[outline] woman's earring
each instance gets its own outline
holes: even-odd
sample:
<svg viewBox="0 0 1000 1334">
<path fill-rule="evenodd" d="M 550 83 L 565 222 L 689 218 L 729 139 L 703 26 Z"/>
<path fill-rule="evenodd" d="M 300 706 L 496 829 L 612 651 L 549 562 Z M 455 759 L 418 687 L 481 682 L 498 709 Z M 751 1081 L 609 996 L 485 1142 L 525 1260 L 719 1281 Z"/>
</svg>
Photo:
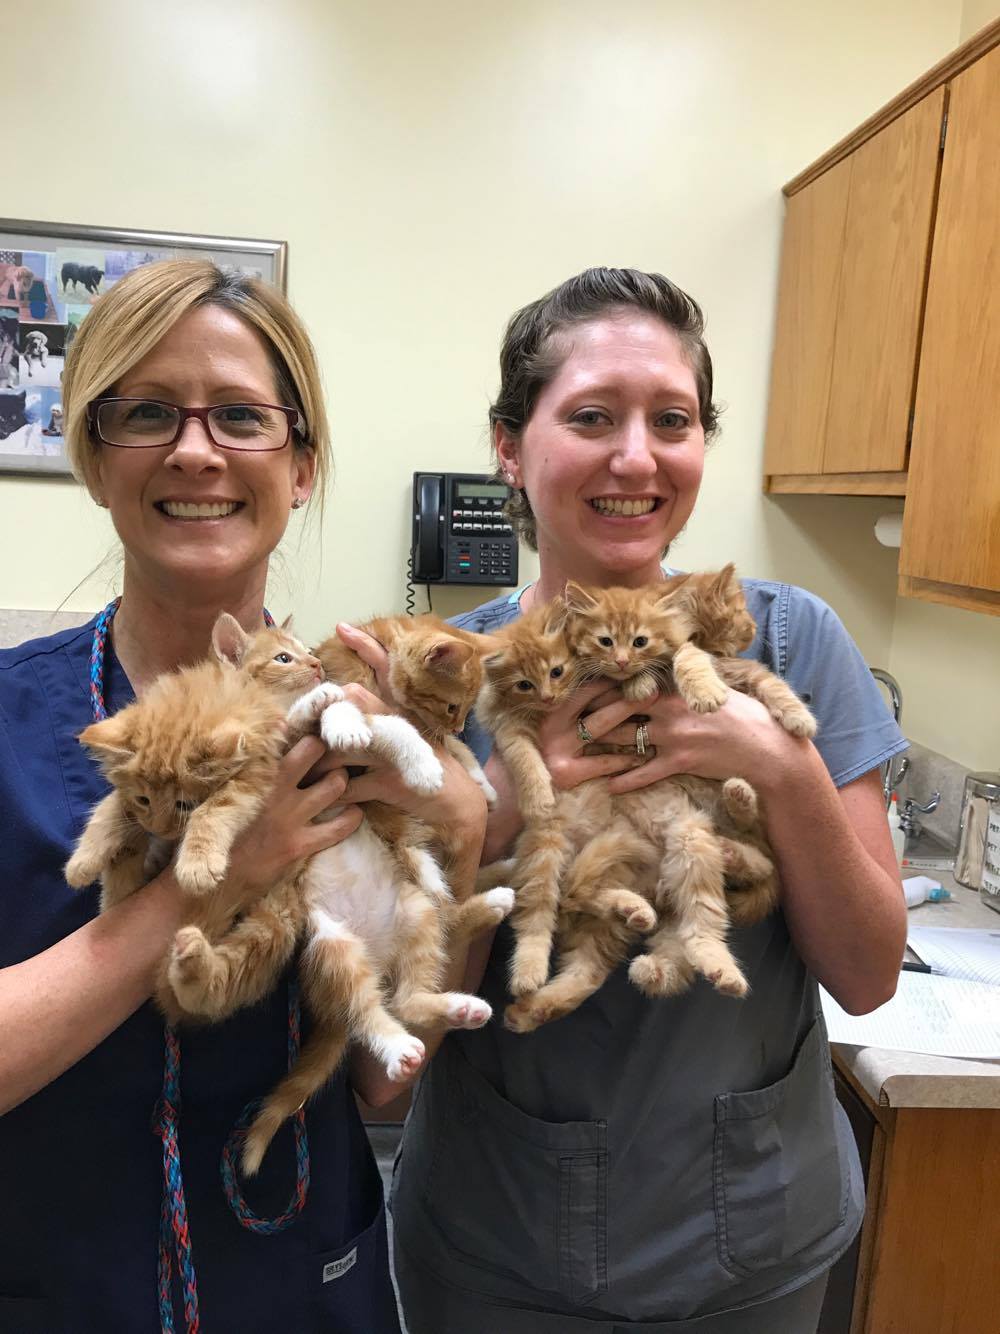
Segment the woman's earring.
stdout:
<svg viewBox="0 0 1000 1334">
<path fill-rule="evenodd" d="M 304 503 L 304 499 L 297 497 L 293 499 L 291 508 L 296 510 L 301 508 Z"/>
</svg>

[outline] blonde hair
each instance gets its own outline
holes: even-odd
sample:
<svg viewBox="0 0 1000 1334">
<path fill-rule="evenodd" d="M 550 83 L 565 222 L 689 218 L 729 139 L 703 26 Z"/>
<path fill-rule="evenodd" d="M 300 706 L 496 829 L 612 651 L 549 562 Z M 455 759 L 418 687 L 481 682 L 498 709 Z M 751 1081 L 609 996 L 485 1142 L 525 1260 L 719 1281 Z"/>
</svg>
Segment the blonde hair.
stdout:
<svg viewBox="0 0 1000 1334">
<path fill-rule="evenodd" d="M 101 444 L 92 438 L 87 415 L 88 404 L 115 386 L 186 313 L 202 305 L 217 305 L 241 317 L 265 340 L 273 366 L 279 400 L 300 410 L 305 432 L 292 434 L 293 448 L 312 450 L 316 461 L 314 489 L 322 502 L 323 490 L 333 467 L 328 424 L 315 352 L 304 326 L 281 292 L 263 281 L 221 268 L 209 260 L 188 259 L 155 262 L 129 272 L 96 302 L 80 326 L 67 357 L 62 382 L 62 393 L 67 454 L 74 473 L 94 496 L 98 493 L 97 457 Z"/>
</svg>

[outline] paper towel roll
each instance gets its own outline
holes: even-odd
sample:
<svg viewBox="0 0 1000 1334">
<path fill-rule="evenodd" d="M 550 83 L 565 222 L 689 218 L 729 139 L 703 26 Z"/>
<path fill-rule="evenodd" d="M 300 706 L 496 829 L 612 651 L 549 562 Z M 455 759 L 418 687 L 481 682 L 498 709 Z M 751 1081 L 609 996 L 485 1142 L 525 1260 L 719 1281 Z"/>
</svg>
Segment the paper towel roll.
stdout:
<svg viewBox="0 0 1000 1334">
<path fill-rule="evenodd" d="M 900 548 L 903 517 L 901 513 L 882 514 L 875 523 L 874 532 L 878 542 L 887 547 Z"/>
</svg>

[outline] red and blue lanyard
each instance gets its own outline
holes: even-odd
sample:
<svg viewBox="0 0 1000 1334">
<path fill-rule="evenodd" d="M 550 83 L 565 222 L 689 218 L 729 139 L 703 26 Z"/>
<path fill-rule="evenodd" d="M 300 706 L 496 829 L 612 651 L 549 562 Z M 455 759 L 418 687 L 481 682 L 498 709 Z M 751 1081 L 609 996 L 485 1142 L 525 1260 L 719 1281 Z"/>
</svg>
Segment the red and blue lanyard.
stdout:
<svg viewBox="0 0 1000 1334">
<path fill-rule="evenodd" d="M 154 1111 L 153 1128 L 161 1140 L 163 1152 L 163 1189 L 160 1224 L 157 1283 L 161 1334 L 175 1334 L 171 1269 L 175 1256 L 182 1293 L 186 1334 L 200 1334 L 197 1285 L 181 1168 L 179 1135 L 181 1102 L 180 1075 L 180 1042 L 173 1025 L 165 1025 L 164 1075 L 161 1096 Z M 296 1184 L 285 1212 L 273 1219 L 260 1218 L 248 1207 L 238 1182 L 237 1161 L 247 1130 L 260 1107 L 259 1098 L 246 1105 L 222 1151 L 220 1169 L 225 1195 L 239 1223 L 248 1230 L 261 1235 L 272 1235 L 287 1229 L 304 1207 L 309 1185 L 310 1167 L 304 1107 L 294 1117 Z M 109 628 L 121 601 L 116 598 L 100 613 L 94 627 L 89 673 L 92 711 L 95 722 L 108 717 L 104 701 L 104 674 Z M 300 1015 L 296 982 L 291 978 L 288 987 L 288 1069 L 298 1057 L 300 1038 Z M 274 625 L 271 615 L 264 609 L 265 624 Z"/>
</svg>

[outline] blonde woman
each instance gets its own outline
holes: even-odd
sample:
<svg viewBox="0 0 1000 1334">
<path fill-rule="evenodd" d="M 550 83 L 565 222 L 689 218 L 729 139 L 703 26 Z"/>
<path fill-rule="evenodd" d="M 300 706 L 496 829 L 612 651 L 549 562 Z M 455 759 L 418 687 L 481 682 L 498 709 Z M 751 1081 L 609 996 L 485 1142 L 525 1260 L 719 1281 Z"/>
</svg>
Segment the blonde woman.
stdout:
<svg viewBox="0 0 1000 1334">
<path fill-rule="evenodd" d="M 85 626 L 0 653 L 0 1021 L 0 1330 L 74 1334 L 203 1326 L 210 1331 L 332 1330 L 350 1334 L 397 1334 L 380 1185 L 347 1079 L 336 1076 L 306 1114 L 311 1181 L 293 1225 L 262 1237 L 238 1223 L 220 1183 L 220 1151 L 246 1102 L 273 1086 L 285 1068 L 291 1009 L 284 983 L 269 1001 L 220 1025 L 183 1031 L 179 1085 L 166 1083 L 164 1029 L 149 999 L 154 972 L 179 922 L 179 894 L 169 869 L 104 916 L 95 917 L 97 893 L 75 894 L 63 881 L 63 866 L 104 784 L 76 737 L 101 705 L 110 713 L 141 693 L 159 673 L 205 656 L 218 611 L 229 610 L 250 631 L 262 625 L 269 557 L 284 533 L 290 512 L 320 488 L 330 463 L 328 430 L 313 349 L 302 326 L 279 292 L 204 261 L 170 261 L 135 270 L 97 301 L 74 342 L 63 385 L 67 441 L 75 472 L 97 504 L 107 507 L 124 549 L 123 595 L 116 607 Z M 347 771 L 334 766 L 306 785 L 323 746 L 310 737 L 288 752 L 267 810 L 237 845 L 226 890 L 236 904 L 254 899 L 290 862 L 346 838 L 360 823 L 360 808 L 350 803 L 328 824 L 311 818 L 343 796 Z M 276 1141 L 246 1202 L 256 1215 L 273 1221 L 304 1186 L 290 1129 Z M 436 807 L 442 821 L 465 827 L 477 863 L 486 814 L 473 784 L 451 767 Z M 173 1130 L 179 1139 L 186 1217 L 180 1212 L 176 1181 L 162 1201 Z"/>
</svg>

